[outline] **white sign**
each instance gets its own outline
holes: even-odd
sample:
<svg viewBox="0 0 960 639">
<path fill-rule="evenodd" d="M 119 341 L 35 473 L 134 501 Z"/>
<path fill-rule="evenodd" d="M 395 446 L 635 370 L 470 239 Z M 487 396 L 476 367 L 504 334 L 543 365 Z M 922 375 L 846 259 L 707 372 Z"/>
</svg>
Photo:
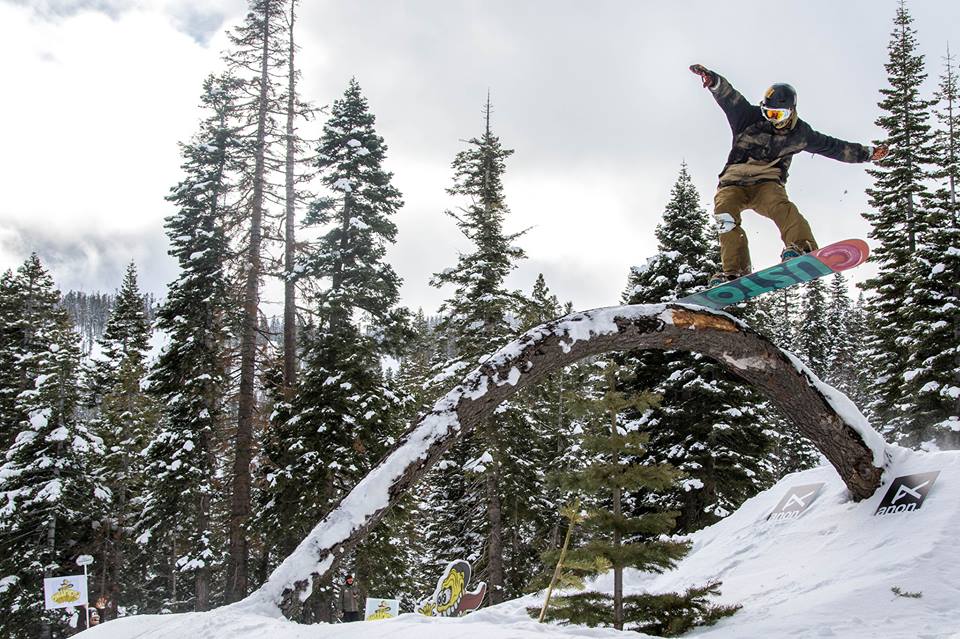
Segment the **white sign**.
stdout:
<svg viewBox="0 0 960 639">
<path fill-rule="evenodd" d="M 364 620 L 381 620 L 395 617 L 400 614 L 400 604 L 399 600 L 391 599 L 380 599 L 367 597 Z"/>
<path fill-rule="evenodd" d="M 794 519 L 798 517 L 811 506 L 813 502 L 818 496 L 825 483 L 821 483 L 792 487 L 776 506 L 767 519 L 776 521 Z"/>
<path fill-rule="evenodd" d="M 44 587 L 45 609 L 51 609 L 64 608 L 76 606 L 88 606 L 87 580 L 85 575 L 71 575 L 44 579 Z"/>
<path fill-rule="evenodd" d="M 91 565 L 94 561 L 94 557 L 90 555 L 79 555 L 76 560 L 76 565 L 80 566 L 84 566 Z"/>
</svg>

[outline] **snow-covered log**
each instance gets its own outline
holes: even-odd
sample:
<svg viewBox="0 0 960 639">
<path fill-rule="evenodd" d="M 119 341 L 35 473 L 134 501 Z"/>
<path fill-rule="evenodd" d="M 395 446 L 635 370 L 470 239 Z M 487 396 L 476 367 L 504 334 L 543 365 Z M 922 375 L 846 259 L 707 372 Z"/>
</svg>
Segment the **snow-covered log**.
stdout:
<svg viewBox="0 0 960 639">
<path fill-rule="evenodd" d="M 519 390 L 585 357 L 609 352 L 639 349 L 677 350 L 700 353 L 712 358 L 766 396 L 797 428 L 815 444 L 835 468 L 855 499 L 869 498 L 880 484 L 886 457 L 885 443 L 847 397 L 819 381 L 801 362 L 726 313 L 678 304 L 662 304 L 613 307 L 572 314 L 528 331 L 490 357 L 415 422 L 384 459 L 320 522 L 259 590 L 238 605 L 280 609 L 289 615 L 309 593 L 314 576 L 326 574 L 335 565 L 335 559 L 351 548 L 371 530 L 395 501 L 424 475 L 454 442 L 471 432 L 491 414 L 498 405 Z"/>
</svg>

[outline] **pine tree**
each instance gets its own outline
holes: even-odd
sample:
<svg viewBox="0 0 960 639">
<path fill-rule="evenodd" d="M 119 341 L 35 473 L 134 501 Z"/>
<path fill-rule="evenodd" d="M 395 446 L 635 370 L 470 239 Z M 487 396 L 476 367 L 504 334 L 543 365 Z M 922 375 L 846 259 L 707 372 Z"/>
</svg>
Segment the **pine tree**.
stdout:
<svg viewBox="0 0 960 639">
<path fill-rule="evenodd" d="M 561 523 L 556 506 L 563 497 L 558 488 L 547 482 L 543 469 L 557 468 L 558 462 L 571 443 L 571 419 L 567 404 L 580 388 L 571 383 L 572 373 L 568 368 L 541 379 L 536 385 L 518 393 L 514 406 L 513 427 L 507 428 L 501 423 L 501 447 L 507 450 L 523 451 L 523 455 L 506 455 L 500 465 L 503 497 L 501 501 L 506 523 L 504 541 L 504 589 L 507 597 L 516 597 L 524 593 L 531 575 L 539 569 L 541 553 L 558 544 Z M 529 302 L 520 317 L 520 330 L 527 330 L 564 315 L 564 308 L 550 290 L 543 275 L 539 274 L 530 293 Z"/>
<path fill-rule="evenodd" d="M 680 511 L 677 528 L 684 533 L 696 530 L 725 516 L 770 482 L 769 455 L 772 443 L 759 421 L 759 403 L 743 385 L 718 364 L 700 355 L 674 352 L 644 351 L 628 354 L 622 361 L 635 371 L 630 388 L 635 392 L 651 391 L 663 398 L 659 406 L 634 416 L 642 430 L 650 435 L 645 463 L 669 462 L 688 476 L 683 485 L 664 494 L 651 494 L 647 506 Z M 624 297 L 626 303 L 658 303 L 691 293 L 717 269 L 717 250 L 713 241 L 707 238 L 707 218 L 686 167 L 682 166 L 661 223 L 656 229 L 659 253 L 648 260 L 645 266 L 632 270 Z"/>
<path fill-rule="evenodd" d="M 517 330 L 517 318 L 525 303 L 521 293 L 507 290 L 504 281 L 525 253 L 512 243 L 523 233 L 507 234 L 502 227 L 509 210 L 502 187 L 506 160 L 514 151 L 504 148 L 490 126 L 491 106 L 488 98 L 485 110 L 486 124 L 483 136 L 467 140 L 468 148 L 458 153 L 453 162 L 454 184 L 446 191 L 467 201 L 458 212 L 447 211 L 472 245 L 470 251 L 461 253 L 457 265 L 433 276 L 433 286 L 453 286 L 453 294 L 443 303 L 438 331 L 450 340 L 454 356 L 440 366 L 448 380 L 459 371 L 465 372 L 479 363 L 478 359 L 504 345 Z M 503 483 L 512 477 L 504 474 L 503 463 L 508 459 L 524 458 L 524 451 L 509 449 L 509 429 L 522 428 L 525 420 L 517 403 L 510 400 L 499 407 L 496 415 L 467 441 L 453 447 L 428 482 L 434 489 L 428 498 L 433 508 L 427 532 L 437 563 L 462 557 L 475 562 L 474 572 L 488 583 L 490 603 L 499 603 L 505 596 L 504 542 L 508 534 L 503 499 L 515 489 Z M 452 547 L 449 541 L 452 537 L 458 540 Z"/>
<path fill-rule="evenodd" d="M 213 573 L 221 565 L 220 536 L 214 520 L 216 501 L 223 492 L 217 455 L 224 445 L 229 361 L 227 349 L 234 302 L 225 265 L 229 250 L 226 232 L 236 198 L 231 179 L 242 159 L 237 131 L 232 127 L 236 82 L 231 76 L 207 78 L 201 101 L 207 115 L 193 141 L 182 145 L 184 179 L 174 187 L 167 199 L 177 207 L 177 212 L 165 220 L 171 255 L 177 259 L 182 273 L 169 287 L 167 298 L 158 315 L 156 327 L 170 339 L 152 373 L 150 390 L 163 408 L 162 418 L 146 449 L 146 485 L 138 540 L 149 547 L 155 563 L 149 567 L 154 577 L 146 587 L 152 592 L 145 596 L 145 605 L 150 610 L 181 609 L 185 604 L 199 611 L 211 606 Z"/>
<path fill-rule="evenodd" d="M 88 374 L 87 403 L 95 409 L 90 428 L 103 441 L 105 453 L 96 464 L 96 477 L 109 492 L 109 500 L 100 511 L 102 515 L 97 527 L 97 561 L 94 567 L 94 578 L 99 587 L 98 597 L 108 601 L 104 621 L 115 617 L 120 606 L 136 609 L 140 586 L 145 580 L 144 564 L 130 565 L 137 548 L 131 535 L 141 507 L 139 501 L 144 485 L 143 451 L 155 425 L 157 407 L 143 389 L 147 374 L 146 358 L 149 347 L 149 328 L 144 311 L 144 300 L 139 291 L 135 266 L 131 263 L 128 267 L 111 316 L 99 345 L 99 357 L 93 361 Z"/>
<path fill-rule="evenodd" d="M 0 635 L 14 639 L 50 635 L 67 629 L 62 611 L 43 611 L 42 578 L 73 573 L 76 557 L 89 549 L 91 525 L 89 512 L 95 512 L 107 492 L 95 483 L 88 467 L 91 457 L 101 454 L 100 443 L 78 418 L 80 353 L 78 339 L 64 310 L 59 305 L 60 295 L 48 273 L 34 253 L 17 272 L 15 305 L 19 318 L 15 329 L 20 338 L 16 356 L 21 375 L 27 380 L 24 390 L 15 398 L 15 414 L 25 415 L 0 467 L 0 603 L 5 612 L 0 618 Z"/>
<path fill-rule="evenodd" d="M 241 312 L 238 318 L 239 360 L 236 431 L 233 435 L 233 456 L 230 477 L 230 508 L 226 600 L 232 602 L 243 598 L 249 590 L 250 520 L 252 505 L 252 468 L 255 446 L 255 425 L 261 417 L 258 405 L 258 381 L 260 373 L 260 287 L 264 273 L 264 241 L 269 221 L 268 203 L 280 199 L 270 178 L 271 170 L 285 164 L 274 153 L 280 140 L 276 114 L 285 112 L 279 101 L 278 77 L 283 77 L 289 65 L 289 35 L 285 30 L 288 0 L 252 0 L 245 20 L 229 35 L 231 47 L 225 57 L 231 71 L 244 81 L 239 85 L 248 98 L 235 102 L 243 129 L 247 161 L 242 176 L 243 191 L 249 193 L 236 225 L 245 232 L 239 237 L 237 254 L 243 256 L 234 264 L 241 291 Z"/>
<path fill-rule="evenodd" d="M 613 570 L 614 586 L 612 595 L 590 591 L 556 597 L 545 618 L 589 625 L 610 625 L 619 630 L 626 628 L 666 633 L 713 621 L 736 610 L 713 607 L 704 600 L 707 593 L 716 593 L 714 583 L 694 593 L 693 589 L 685 593 L 623 595 L 623 570 L 629 567 L 641 571 L 662 572 L 672 567 L 690 549 L 686 542 L 662 538 L 675 526 L 676 512 L 651 511 L 632 516 L 626 513 L 625 503 L 639 492 L 659 492 L 673 485 L 678 479 L 678 472 L 667 463 L 649 465 L 625 463 L 632 459 L 644 458 L 648 435 L 635 430 L 623 417 L 628 408 L 641 413 L 649 409 L 654 398 L 648 395 L 625 394 L 614 389 L 630 385 L 616 379 L 618 367 L 608 363 L 602 372 L 593 376 L 583 398 L 572 406 L 583 431 L 579 443 L 585 462 L 583 466 L 560 474 L 557 481 L 572 498 L 585 505 L 580 543 L 567 552 L 566 563 L 580 579 Z M 554 563 L 557 552 L 546 553 L 548 565 Z"/>
<path fill-rule="evenodd" d="M 815 279 L 804 285 L 804 293 L 799 315 L 799 328 L 795 342 L 797 349 L 796 353 L 811 369 L 818 377 L 825 378 L 829 367 L 831 343 L 827 309 L 828 308 L 827 291 L 823 279 Z"/>
<path fill-rule="evenodd" d="M 874 178 L 874 187 L 867 191 L 872 210 L 863 214 L 872 225 L 870 236 L 878 243 L 870 259 L 879 267 L 879 274 L 863 283 L 864 289 L 872 294 L 867 299 L 869 330 L 867 363 L 873 377 L 874 398 L 869 407 L 877 423 L 887 425 L 906 437 L 910 429 L 904 409 L 902 381 L 909 349 L 901 338 L 909 321 L 905 314 L 911 305 L 908 287 L 913 264 L 920 242 L 927 227 L 926 203 L 930 196 L 926 184 L 932 159 L 932 134 L 929 122 L 930 101 L 920 97 L 920 88 L 926 77 L 923 57 L 918 52 L 912 18 L 902 0 L 896 11 L 886 67 L 890 87 L 879 90 L 883 98 L 878 104 L 884 112 L 875 123 L 886 131 L 886 138 L 877 142 L 889 144 L 890 154 L 868 173 Z"/>
<path fill-rule="evenodd" d="M 960 174 L 960 110 L 957 75 L 948 50 L 946 65 L 937 96 L 942 108 L 937 112 L 942 128 L 937 131 L 935 177 L 938 187 L 932 199 L 928 225 L 923 235 L 910 273 L 909 306 L 905 309 L 908 358 L 903 379 L 906 383 L 904 390 L 910 422 L 912 443 L 932 442 L 954 448 L 960 443 L 960 209 L 956 195 L 957 178 Z"/>
<path fill-rule="evenodd" d="M 266 449 L 270 465 L 261 517 L 284 538 L 274 540 L 283 555 L 309 531 L 322 514 L 378 461 L 398 432 L 399 397 L 387 384 L 380 359 L 395 352 L 406 333 L 407 311 L 398 307 L 400 279 L 384 260 L 387 247 L 395 241 L 397 229 L 391 218 L 402 205 L 401 194 L 392 184 L 392 174 L 384 169 L 387 147 L 375 129 L 375 119 L 357 81 L 351 80 L 342 98 L 335 101 L 317 150 L 317 165 L 323 184 L 335 195 L 314 202 L 306 221 L 327 231 L 304 259 L 304 276 L 331 283 L 314 298 L 315 326 L 303 332 L 304 371 L 288 417 L 272 426 Z M 381 560 L 386 561 L 384 554 L 403 550 L 386 542 L 379 547 Z M 356 551 L 366 556 L 375 554 L 371 540 Z M 367 575 L 358 572 L 358 579 L 365 583 Z"/>
</svg>

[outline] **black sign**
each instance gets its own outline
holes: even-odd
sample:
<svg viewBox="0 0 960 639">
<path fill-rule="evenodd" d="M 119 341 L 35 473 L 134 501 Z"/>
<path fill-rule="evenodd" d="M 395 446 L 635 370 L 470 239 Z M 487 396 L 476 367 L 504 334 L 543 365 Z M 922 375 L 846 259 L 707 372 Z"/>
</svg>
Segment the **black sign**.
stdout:
<svg viewBox="0 0 960 639">
<path fill-rule="evenodd" d="M 898 477 L 893 481 L 874 515 L 887 515 L 914 511 L 921 507 L 928 493 L 939 474 L 939 471 L 935 471 Z"/>
<path fill-rule="evenodd" d="M 793 519 L 799 517 L 801 513 L 808 509 L 818 495 L 825 483 L 817 483 L 808 485 L 798 486 L 790 489 L 778 504 L 768 517 L 768 520 L 778 520 Z"/>
</svg>

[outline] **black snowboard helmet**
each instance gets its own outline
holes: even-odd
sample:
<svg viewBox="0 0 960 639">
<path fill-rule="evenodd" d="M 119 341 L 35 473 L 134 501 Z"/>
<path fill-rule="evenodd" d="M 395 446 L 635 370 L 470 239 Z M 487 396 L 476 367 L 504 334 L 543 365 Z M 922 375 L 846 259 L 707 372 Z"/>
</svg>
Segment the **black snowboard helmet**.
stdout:
<svg viewBox="0 0 960 639">
<path fill-rule="evenodd" d="M 778 109 L 795 109 L 797 104 L 797 95 L 796 91 L 791 85 L 784 83 L 777 83 L 770 86 L 766 91 L 763 99 L 760 104 L 763 108 Z"/>
<path fill-rule="evenodd" d="M 796 107 L 797 97 L 795 89 L 790 84 L 778 83 L 768 88 L 760 105 L 764 117 L 776 128 L 785 128 L 793 119 Z"/>
</svg>

